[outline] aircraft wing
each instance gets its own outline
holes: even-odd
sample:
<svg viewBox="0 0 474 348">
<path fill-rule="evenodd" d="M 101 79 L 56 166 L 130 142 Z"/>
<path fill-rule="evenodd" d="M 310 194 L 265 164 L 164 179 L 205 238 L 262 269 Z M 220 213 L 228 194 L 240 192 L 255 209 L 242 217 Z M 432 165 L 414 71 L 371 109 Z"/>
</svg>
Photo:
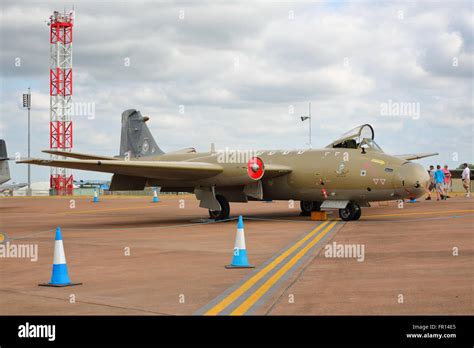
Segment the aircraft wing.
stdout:
<svg viewBox="0 0 474 348">
<path fill-rule="evenodd" d="M 423 158 L 433 156 L 439 155 L 439 153 L 418 153 L 416 154 L 409 154 L 397 155 L 393 156 L 395 157 L 406 160 L 414 160 Z"/>
<path fill-rule="evenodd" d="M 222 167 L 216 164 L 200 162 L 185 162 L 163 161 L 135 161 L 113 160 L 53 160 L 35 159 L 34 158 L 17 161 L 17 163 L 26 163 L 47 166 L 111 173 L 130 176 L 167 180 L 193 180 L 206 178 L 214 176 L 223 171 Z"/>
<path fill-rule="evenodd" d="M 117 158 L 108 156 L 105 156 L 90 154 L 75 152 L 71 152 L 56 150 L 43 150 L 42 152 L 44 153 L 66 157 L 79 159 L 86 160 L 118 160 Z"/>
</svg>

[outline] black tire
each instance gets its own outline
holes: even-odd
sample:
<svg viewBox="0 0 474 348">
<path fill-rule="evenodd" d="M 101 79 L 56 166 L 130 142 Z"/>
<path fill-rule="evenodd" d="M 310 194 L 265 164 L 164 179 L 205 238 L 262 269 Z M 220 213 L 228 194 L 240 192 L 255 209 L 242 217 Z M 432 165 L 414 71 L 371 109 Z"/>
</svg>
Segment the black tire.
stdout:
<svg viewBox="0 0 474 348">
<path fill-rule="evenodd" d="M 221 211 L 215 211 L 209 210 L 209 215 L 211 219 L 218 220 L 222 220 L 227 219 L 229 218 L 230 210 L 230 206 L 228 201 L 224 196 L 220 195 L 216 195 L 216 198 L 219 203 L 221 207 Z"/>
<path fill-rule="evenodd" d="M 343 221 L 347 221 L 356 220 L 360 218 L 361 212 L 360 206 L 356 203 L 352 202 L 349 202 L 349 203 L 345 209 L 339 209 L 339 215 L 340 217 Z"/>
<path fill-rule="evenodd" d="M 301 211 L 300 215 L 303 216 L 310 216 L 312 211 L 320 211 L 321 202 L 311 201 L 300 201 L 300 207 Z"/>
<path fill-rule="evenodd" d="M 313 209 L 313 202 L 311 201 L 300 201 L 300 207 L 301 211 L 300 215 L 303 216 L 310 216 Z"/>
<path fill-rule="evenodd" d="M 356 213 L 353 219 L 353 221 L 359 220 L 360 219 L 362 210 L 361 209 L 359 205 L 355 203 L 354 203 L 356 206 Z"/>
<path fill-rule="evenodd" d="M 312 211 L 321 211 L 321 206 L 322 202 L 314 201 L 313 202 L 313 207 Z"/>
</svg>

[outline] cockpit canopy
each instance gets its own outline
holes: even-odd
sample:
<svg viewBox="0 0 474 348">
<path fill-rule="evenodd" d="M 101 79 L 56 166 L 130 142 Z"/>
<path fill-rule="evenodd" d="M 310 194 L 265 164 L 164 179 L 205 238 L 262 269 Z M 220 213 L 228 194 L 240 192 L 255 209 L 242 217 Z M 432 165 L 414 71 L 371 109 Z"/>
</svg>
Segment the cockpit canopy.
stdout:
<svg viewBox="0 0 474 348">
<path fill-rule="evenodd" d="M 374 139 L 374 131 L 372 126 L 368 124 L 364 124 L 353 129 L 345 133 L 338 139 L 325 147 L 328 148 L 346 148 L 359 149 L 357 148 L 371 149 L 374 151 L 384 152 L 375 142 Z"/>
</svg>

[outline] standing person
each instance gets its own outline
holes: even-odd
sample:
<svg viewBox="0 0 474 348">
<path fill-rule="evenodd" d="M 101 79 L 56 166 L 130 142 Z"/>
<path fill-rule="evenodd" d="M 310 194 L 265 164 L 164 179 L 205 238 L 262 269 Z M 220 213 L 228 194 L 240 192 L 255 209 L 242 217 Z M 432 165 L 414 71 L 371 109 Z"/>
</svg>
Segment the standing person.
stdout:
<svg viewBox="0 0 474 348">
<path fill-rule="evenodd" d="M 467 163 L 464 163 L 464 169 L 462 173 L 462 178 L 463 186 L 466 191 L 466 197 L 470 198 L 471 197 L 470 186 L 470 168 L 469 168 Z"/>
<path fill-rule="evenodd" d="M 440 165 L 437 165 L 437 169 L 434 174 L 437 197 L 437 200 L 445 200 L 447 199 L 446 194 L 444 190 L 444 181 L 445 177 Z"/>
<path fill-rule="evenodd" d="M 430 180 L 428 184 L 427 191 L 428 197 L 425 198 L 425 200 L 431 200 L 431 193 L 435 188 L 435 181 L 434 176 L 435 170 L 433 165 L 430 165 L 429 170 L 429 172 Z"/>
<path fill-rule="evenodd" d="M 444 165 L 443 172 L 445 177 L 444 182 L 444 188 L 446 193 L 446 197 L 448 198 L 452 198 L 449 196 L 449 192 L 451 191 L 451 183 L 452 185 L 451 178 L 451 174 L 448 168 L 448 165 Z"/>
</svg>

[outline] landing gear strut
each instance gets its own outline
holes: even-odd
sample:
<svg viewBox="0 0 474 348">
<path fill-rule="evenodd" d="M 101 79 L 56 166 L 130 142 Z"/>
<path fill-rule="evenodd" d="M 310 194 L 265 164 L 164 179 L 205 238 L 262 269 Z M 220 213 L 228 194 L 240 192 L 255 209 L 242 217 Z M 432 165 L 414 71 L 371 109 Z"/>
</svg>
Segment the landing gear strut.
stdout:
<svg viewBox="0 0 474 348">
<path fill-rule="evenodd" d="M 221 210 L 217 211 L 209 210 L 209 214 L 211 219 L 218 220 L 222 220 L 227 219 L 229 218 L 230 210 L 230 206 L 228 201 L 224 196 L 220 195 L 215 195 L 216 199 L 219 203 L 221 207 Z"/>
<path fill-rule="evenodd" d="M 344 221 L 358 220 L 361 216 L 361 209 L 359 205 L 357 203 L 353 202 L 349 202 L 345 209 L 339 209 L 339 214 L 340 218 Z"/>
<path fill-rule="evenodd" d="M 320 211 L 320 208 L 321 202 L 311 201 L 300 201 L 300 205 L 301 211 L 300 215 L 303 216 L 310 216 L 312 211 Z"/>
</svg>

